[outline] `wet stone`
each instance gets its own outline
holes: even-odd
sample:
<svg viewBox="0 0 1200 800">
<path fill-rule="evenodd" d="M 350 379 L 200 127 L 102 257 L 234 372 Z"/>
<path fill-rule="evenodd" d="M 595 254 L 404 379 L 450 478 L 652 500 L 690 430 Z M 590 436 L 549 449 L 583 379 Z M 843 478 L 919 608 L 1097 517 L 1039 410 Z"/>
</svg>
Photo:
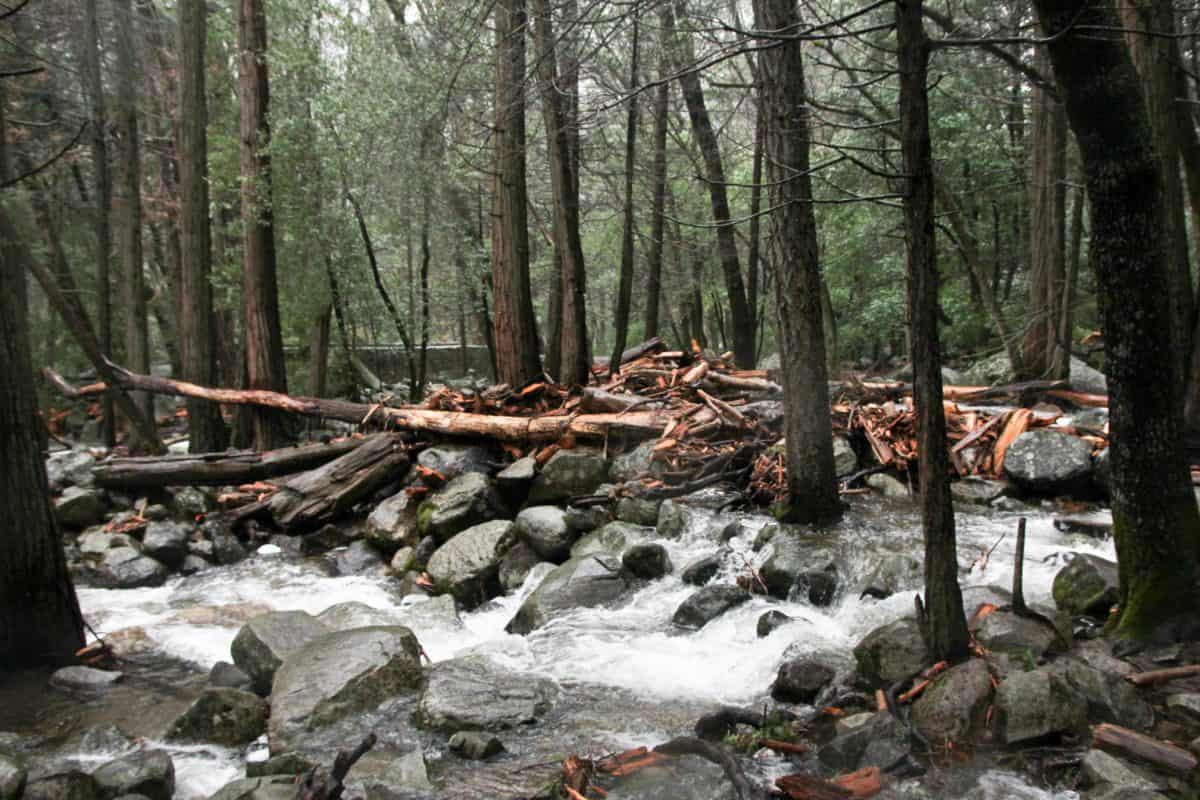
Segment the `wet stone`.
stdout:
<svg viewBox="0 0 1200 800">
<path fill-rule="evenodd" d="M 674 624 L 683 628 L 698 630 L 720 615 L 750 599 L 750 594 L 738 586 L 728 585 L 710 585 L 700 589 L 678 607 L 672 618 Z"/>
<path fill-rule="evenodd" d="M 553 681 L 535 676 L 512 672 L 498 666 L 483 656 L 467 656 L 437 663 L 431 669 L 418 705 L 418 718 L 426 728 L 445 731 L 468 729 L 477 730 L 501 730 L 535 722 L 553 708 L 559 692 Z"/>
<path fill-rule="evenodd" d="M 249 692 L 231 688 L 207 688 L 172 725 L 168 733 L 168 739 L 189 742 L 210 742 L 232 747 L 244 745 L 253 741 L 266 731 L 267 705 L 263 699 Z"/>
<path fill-rule="evenodd" d="M 761 615 L 757 621 L 756 630 L 757 635 L 760 639 L 766 637 L 779 628 L 784 626 L 793 621 L 793 618 L 782 612 L 775 610 L 770 610 Z"/>
<path fill-rule="evenodd" d="M 504 751 L 504 746 L 498 737 L 477 731 L 459 731 L 451 736 L 448 743 L 450 750 L 457 753 L 464 758 L 475 760 L 483 760 Z"/>
<path fill-rule="evenodd" d="M 272 612 L 253 618 L 242 627 L 231 645 L 231 651 L 235 664 L 251 677 L 253 690 L 262 696 L 270 693 L 275 673 L 285 658 L 302 648 L 310 641 L 327 633 L 327 628 L 311 615 L 301 611 Z"/>
<path fill-rule="evenodd" d="M 17 800 L 21 795 L 25 787 L 27 776 L 26 769 L 15 759 L 0 752 L 0 800 Z"/>
<path fill-rule="evenodd" d="M 123 679 L 124 673 L 117 671 L 106 671 L 84 666 L 70 666 L 59 669 L 50 677 L 50 685 L 55 688 L 68 691 L 96 692 L 105 690 Z"/>
<path fill-rule="evenodd" d="M 854 647 L 854 653 L 860 677 L 872 688 L 887 687 L 899 680 L 911 675 L 927 664 L 930 660 L 915 619 L 905 618 L 875 629 Z"/>
<path fill-rule="evenodd" d="M 823 688 L 833 681 L 835 674 L 834 670 L 818 662 L 807 659 L 795 659 L 784 662 L 780 667 L 775 681 L 771 689 L 771 696 L 776 700 L 788 703 L 812 703 Z"/>
<path fill-rule="evenodd" d="M 249 675 L 232 663 L 220 661 L 213 665 L 209 674 L 209 684 L 216 687 L 239 689 L 249 689 L 252 683 Z"/>
<path fill-rule="evenodd" d="M 306 774 L 315 764 L 302 754 L 294 752 L 287 752 L 259 761 L 248 761 L 246 765 L 246 777 L 251 778 L 278 775 L 292 776 Z"/>
<path fill-rule="evenodd" d="M 644 543 L 635 545 L 626 550 L 622 557 L 623 566 L 635 577 L 650 580 L 658 579 L 671 572 L 673 568 L 666 550 L 662 545 L 655 543 Z"/>
<path fill-rule="evenodd" d="M 134 753 L 107 763 L 95 771 L 92 776 L 100 789 L 101 796 L 106 800 L 128 794 L 140 794 L 152 800 L 171 800 L 175 787 L 175 773 L 173 761 L 166 752 L 159 750 L 147 750 Z"/>
<path fill-rule="evenodd" d="M 714 555 L 702 557 L 688 564 L 683 570 L 681 577 L 684 583 L 701 586 L 707 583 L 717 575 L 721 568 L 721 559 Z"/>
<path fill-rule="evenodd" d="M 100 789 L 92 776 L 75 770 L 58 773 L 30 781 L 26 785 L 21 800 L 102 800 Z"/>
</svg>

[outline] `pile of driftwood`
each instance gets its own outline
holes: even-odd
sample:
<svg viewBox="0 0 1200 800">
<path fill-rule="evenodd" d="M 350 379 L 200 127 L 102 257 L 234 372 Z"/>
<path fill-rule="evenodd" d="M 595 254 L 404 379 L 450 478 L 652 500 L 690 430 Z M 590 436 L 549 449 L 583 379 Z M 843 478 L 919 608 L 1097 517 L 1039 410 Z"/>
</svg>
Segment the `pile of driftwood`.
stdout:
<svg viewBox="0 0 1200 800">
<path fill-rule="evenodd" d="M 225 405 L 256 405 L 355 425 L 361 431 L 402 432 L 387 439 L 347 440 L 329 447 L 298 448 L 266 454 L 244 453 L 111 461 L 101 472 L 100 482 L 115 489 L 135 485 L 250 485 L 241 500 L 263 501 L 257 482 L 272 480 L 279 496 L 271 500 L 275 518 L 313 524 L 371 493 L 401 459 L 416 437 L 431 435 L 494 440 L 513 458 L 531 454 L 542 464 L 556 451 L 587 440 L 610 451 L 653 438 L 654 471 L 624 491 L 663 496 L 682 494 L 716 483 L 727 483 L 761 505 L 780 499 L 786 485 L 778 425 L 783 389 L 766 370 L 736 370 L 730 356 L 693 350 L 670 350 L 657 338 L 627 350 L 617 370 L 598 364 L 589 387 L 566 387 L 544 380 L 517 389 L 503 384 L 479 391 L 436 388 L 421 405 L 394 405 L 286 395 L 280 393 L 205 387 L 161 377 L 135 374 L 111 365 L 123 389 L 210 400 Z M 1052 424 L 1069 407 L 1104 406 L 1106 397 L 1073 392 L 1063 383 L 1038 382 L 996 387 L 945 387 L 950 459 L 957 475 L 1000 476 L 1007 447 L 1028 428 Z M 910 385 L 901 382 L 858 380 L 829 384 L 834 429 L 857 443 L 863 461 L 904 473 L 915 460 L 917 444 Z M 106 391 L 101 383 L 75 388 L 47 368 L 46 379 L 68 399 L 92 398 Z M 280 482 L 276 478 L 321 467 L 329 461 L 328 471 Z M 1105 430 L 1074 431 L 1102 448 Z M 316 503 L 309 494 L 315 487 L 327 495 Z"/>
</svg>

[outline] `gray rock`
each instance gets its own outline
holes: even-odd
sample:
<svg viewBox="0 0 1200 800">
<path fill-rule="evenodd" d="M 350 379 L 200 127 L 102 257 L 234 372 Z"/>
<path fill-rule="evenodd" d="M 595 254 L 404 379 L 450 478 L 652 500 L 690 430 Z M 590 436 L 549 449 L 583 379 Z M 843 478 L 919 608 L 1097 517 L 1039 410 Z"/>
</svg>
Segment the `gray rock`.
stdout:
<svg viewBox="0 0 1200 800">
<path fill-rule="evenodd" d="M 572 559 L 554 569 L 526 600 L 506 628 L 509 633 L 526 634 L 540 627 L 555 616 L 575 608 L 602 606 L 615 602 L 627 592 L 631 585 L 618 560 L 610 555 L 593 555 Z"/>
<path fill-rule="evenodd" d="M 310 732 L 359 711 L 376 707 L 383 701 L 416 689 L 421 683 L 420 646 L 410 629 L 399 626 L 377 626 L 325 634 L 311 640 L 288 655 L 276 673 L 271 701 L 268 731 L 271 752 L 276 754 L 296 749 Z"/>
<path fill-rule="evenodd" d="M 1011 382 L 1013 378 L 1013 372 L 1010 360 L 1005 352 L 1001 351 L 993 356 L 975 363 L 968 368 L 963 375 L 967 385 L 992 385 Z"/>
<path fill-rule="evenodd" d="M 483 760 L 504 751 L 504 746 L 500 739 L 492 735 L 476 731 L 459 731 L 451 736 L 448 743 L 449 749 L 464 758 L 475 760 Z"/>
<path fill-rule="evenodd" d="M 1056 644 L 1057 638 L 1055 631 L 1050 626 L 1039 620 L 1017 614 L 1011 611 L 997 610 L 987 615 L 975 631 L 976 640 L 987 649 L 994 652 L 1026 656 L 1031 662 L 1035 662 Z"/>
<path fill-rule="evenodd" d="M 675 625 L 689 629 L 700 629 L 712 620 L 729 610 L 749 600 L 751 595 L 739 586 L 717 584 L 703 587 L 693 594 L 679 606 L 673 615 L 672 620 Z"/>
<path fill-rule="evenodd" d="M 653 529 L 622 522 L 611 522 L 587 534 L 574 543 L 570 552 L 571 558 L 577 558 L 589 555 L 604 554 L 619 556 L 630 546 L 643 542 L 651 537 Z"/>
<path fill-rule="evenodd" d="M 634 524 L 653 527 L 657 525 L 661 501 L 630 497 L 622 497 L 618 502 L 616 510 L 616 516 L 618 520 Z"/>
<path fill-rule="evenodd" d="M 463 627 L 457 604 L 451 595 L 440 595 L 423 599 L 407 600 L 399 615 L 401 624 L 420 630 L 432 629 L 442 631 L 459 629 Z"/>
<path fill-rule="evenodd" d="M 1099 539 L 1111 538 L 1113 534 L 1113 518 L 1110 510 L 1098 510 L 1092 512 L 1054 517 L 1053 526 L 1063 533 L 1084 535 Z"/>
<path fill-rule="evenodd" d="M 872 568 L 853 590 L 858 594 L 869 588 L 890 596 L 902 590 L 921 585 L 922 579 L 922 563 L 911 553 L 881 552 L 877 556 Z"/>
<path fill-rule="evenodd" d="M 100 790 L 92 776 L 79 771 L 71 770 L 50 775 L 29 781 L 25 787 L 21 800 L 102 800 Z"/>
<path fill-rule="evenodd" d="M 433 445 L 421 451 L 416 458 L 418 465 L 437 471 L 448 481 L 467 473 L 476 473 L 487 475 L 492 472 L 495 464 L 492 454 L 482 447 L 476 445 L 452 444 Z"/>
<path fill-rule="evenodd" d="M 210 562 L 199 556 L 189 553 L 184 559 L 179 568 L 180 575 L 193 575 L 207 569 L 213 565 Z"/>
<path fill-rule="evenodd" d="M 302 611 L 276 611 L 258 616 L 248 621 L 239 631 L 231 645 L 231 652 L 234 663 L 250 677 L 254 691 L 262 695 L 270 694 L 276 671 L 287 657 L 303 648 L 311 641 L 328 633 L 328 629 L 312 616 Z"/>
<path fill-rule="evenodd" d="M 211 686 L 236 689 L 250 689 L 252 685 L 251 677 L 237 666 L 229 662 L 219 661 L 211 668 L 208 681 Z"/>
<path fill-rule="evenodd" d="M 1092 748 L 1085 753 L 1081 765 L 1081 775 L 1086 786 L 1108 789 L 1113 788 L 1154 792 L 1167 788 L 1166 780 L 1153 780 L 1142 770 L 1102 750 Z"/>
<path fill-rule="evenodd" d="M 561 563 L 570 556 L 571 547 L 579 537 L 579 533 L 567 526 L 565 510 L 554 505 L 528 506 L 517 514 L 513 524 L 514 532 L 518 539 L 528 545 L 541 559 Z"/>
<path fill-rule="evenodd" d="M 875 629 L 854 647 L 854 652 L 859 676 L 872 688 L 888 687 L 902 678 L 908 677 L 930 661 L 916 621 L 911 618 L 904 618 Z"/>
<path fill-rule="evenodd" d="M 1072 355 L 1069 360 L 1069 381 L 1072 388 L 1080 392 L 1095 394 L 1107 394 L 1108 390 L 1106 376 L 1100 371 L 1095 369 L 1079 358 Z"/>
<path fill-rule="evenodd" d="M 208 800 L 292 800 L 296 794 L 295 777 L 289 774 L 279 774 L 244 778 L 230 782 L 213 794 Z"/>
<path fill-rule="evenodd" d="M 361 791 L 365 800 L 395 800 L 413 798 L 425 799 L 433 796 L 434 788 L 428 777 L 428 771 L 422 750 L 415 746 L 406 753 L 388 749 L 376 749 L 369 752 L 355 765 L 355 769 L 351 771 L 348 783 L 352 791 Z"/>
<path fill-rule="evenodd" d="M 92 455 L 85 449 L 75 449 L 53 453 L 46 459 L 46 469 L 49 487 L 53 491 L 59 491 L 70 485 L 85 486 L 91 486 L 93 482 L 92 470 L 96 462 Z"/>
<path fill-rule="evenodd" d="M 69 666 L 58 669 L 52 674 L 49 682 L 52 687 L 67 691 L 101 691 L 110 687 L 123 679 L 124 673 L 117 671 L 107 671 L 84 666 Z"/>
<path fill-rule="evenodd" d="M 1001 684 L 997 692 L 996 705 L 1002 741 L 1009 745 L 1078 730 L 1086 723 L 1086 702 L 1067 683 L 1050 669 L 1043 668 L 1032 671 L 1011 673 Z"/>
<path fill-rule="evenodd" d="M 327 631 L 337 631 L 365 627 L 393 625 L 397 624 L 397 615 L 391 611 L 377 609 L 359 601 L 349 601 L 329 606 L 315 617 Z"/>
<path fill-rule="evenodd" d="M 807 602 L 816 607 L 824 607 L 831 604 L 836 594 L 839 585 L 837 572 L 833 565 L 829 565 L 825 569 L 805 571 L 797 576 L 795 582 L 788 593 L 788 600 L 792 602 Z"/>
<path fill-rule="evenodd" d="M 203 691 L 200 695 L 172 724 L 167 735 L 168 739 L 189 742 L 210 742 L 231 747 L 241 746 L 252 742 L 266 731 L 267 714 L 268 708 L 266 701 L 252 693 L 232 688 L 211 688 Z"/>
<path fill-rule="evenodd" d="M 865 715 L 852 726 L 846 724 L 833 740 L 821 748 L 818 755 L 820 762 L 831 770 L 846 772 L 869 766 L 888 767 L 908 753 L 908 737 L 900 720 L 885 710 L 869 715 Z"/>
<path fill-rule="evenodd" d="M 71 485 L 55 502 L 55 514 L 60 524 L 67 528 L 81 529 L 103 521 L 107 506 L 102 493 L 98 490 Z"/>
<path fill-rule="evenodd" d="M 387 566 L 378 552 L 363 539 L 352 543 L 344 550 L 337 552 L 335 558 L 335 564 L 338 575 L 379 575 L 383 574 Z"/>
<path fill-rule="evenodd" d="M 547 679 L 506 671 L 479 654 L 436 663 L 431 669 L 417 707 L 417 718 L 425 728 L 443 731 L 456 731 L 461 729 L 500 730 L 534 722 L 549 712 L 557 700 L 558 690 L 554 682 Z"/>
<path fill-rule="evenodd" d="M 365 536 L 370 543 L 383 553 L 391 554 L 408 542 L 417 540 L 417 504 L 408 493 L 402 490 L 377 505 L 367 517 Z"/>
<path fill-rule="evenodd" d="M 886 473 L 875 473 L 865 477 L 864 482 L 869 488 L 885 497 L 894 498 L 910 498 L 910 493 L 908 487 L 896 478 Z"/>
<path fill-rule="evenodd" d="M 1006 475 L 1027 491 L 1040 494 L 1060 494 L 1087 489 L 1092 471 L 1091 444 L 1081 438 L 1053 430 L 1042 429 L 1024 432 L 1013 443 L 1005 455 L 1004 468 Z"/>
<path fill-rule="evenodd" d="M 78 536 L 77 543 L 81 553 L 85 555 L 103 555 L 107 550 L 119 547 L 125 547 L 137 551 L 141 551 L 141 543 L 127 534 L 115 533 L 110 533 L 101 528 L 92 528 Z"/>
<path fill-rule="evenodd" d="M 1075 553 L 1070 563 L 1056 574 L 1052 586 L 1052 592 L 1056 605 L 1062 610 L 1074 615 L 1084 615 L 1103 620 L 1107 618 L 1110 610 L 1118 601 L 1119 593 L 1117 563 L 1093 555 L 1082 553 Z"/>
<path fill-rule="evenodd" d="M 1123 678 L 1124 673 L 1112 671 L 1111 665 L 1093 657 L 1090 664 L 1084 660 L 1087 652 L 1077 647 L 1069 657 L 1056 660 L 1049 669 L 1061 680 L 1066 683 L 1085 704 L 1087 716 L 1091 721 L 1114 723 L 1140 730 L 1150 729 L 1156 719 L 1153 709 L 1139 690 Z"/>
<path fill-rule="evenodd" d="M 608 510 L 601 506 L 591 506 L 587 507 L 571 506 L 566 509 L 566 522 L 569 528 L 579 534 L 583 534 L 601 527 L 610 521 Z"/>
<path fill-rule="evenodd" d="M 161 586 L 169 575 L 167 568 L 156 560 L 143 555 L 133 548 L 120 547 L 106 550 L 100 566 L 100 584 L 113 588 L 135 588 Z"/>
<path fill-rule="evenodd" d="M 777 629 L 784 626 L 793 621 L 793 618 L 782 612 L 775 610 L 770 610 L 761 615 L 757 622 L 756 629 L 756 633 L 759 638 L 764 638 L 768 636 Z"/>
<path fill-rule="evenodd" d="M 985 660 L 973 658 L 948 670 L 937 677 L 915 702 L 912 709 L 912 722 L 920 733 L 931 742 L 953 741 L 957 744 L 966 742 L 972 731 L 981 731 L 986 722 L 986 715 L 992 693 L 991 677 Z"/>
<path fill-rule="evenodd" d="M 27 777 L 26 769 L 15 759 L 0 752 L 0 800 L 19 800 L 25 788 Z"/>
<path fill-rule="evenodd" d="M 975 476 L 969 476 L 951 483 L 951 494 L 953 499 L 961 503 L 987 506 L 999 498 L 1009 496 L 1016 491 L 1015 485 L 1008 481 L 983 478 Z"/>
<path fill-rule="evenodd" d="M 440 544 L 436 537 L 432 536 L 426 536 L 420 540 L 414 550 L 413 557 L 413 563 L 410 565 L 410 569 L 416 569 L 423 568 L 438 548 Z"/>
<path fill-rule="evenodd" d="M 246 549 L 232 532 L 222 531 L 212 533 L 211 538 L 213 546 L 213 554 L 217 563 L 223 566 L 235 564 L 245 559 L 247 555 Z"/>
<path fill-rule="evenodd" d="M 499 594 L 501 590 L 498 575 L 501 559 L 513 543 L 513 522 L 497 520 L 480 524 L 463 531 L 442 545 L 429 560 L 426 570 L 440 590 L 451 594 L 467 608 L 473 608 Z"/>
<path fill-rule="evenodd" d="M 781 531 L 783 526 L 776 522 L 769 522 L 760 529 L 753 542 L 752 549 L 757 552 L 763 549 L 766 545 L 770 544 Z"/>
<path fill-rule="evenodd" d="M 300 753 L 287 752 L 259 761 L 246 761 L 246 776 L 250 778 L 279 775 L 292 776 L 301 775 L 308 772 L 315 764 L 308 758 Z"/>
<path fill-rule="evenodd" d="M 1105 497 L 1111 497 L 1111 466 L 1109 454 L 1109 449 L 1105 448 L 1096 455 L 1093 459 L 1093 482 L 1100 490 Z"/>
<path fill-rule="evenodd" d="M 719 573 L 721 566 L 721 561 L 719 557 L 713 555 L 699 558 L 685 566 L 681 576 L 684 583 L 700 586 L 706 584 Z"/>
<path fill-rule="evenodd" d="M 144 750 L 109 762 L 93 772 L 92 776 L 100 790 L 101 797 L 107 799 L 129 794 L 140 794 L 152 800 L 171 800 L 175 786 L 175 773 L 173 761 L 166 752 L 159 750 Z"/>
<path fill-rule="evenodd" d="M 147 506 L 142 515 L 147 519 L 153 521 L 163 521 L 168 520 L 171 516 L 171 511 L 165 504 L 156 503 Z"/>
<path fill-rule="evenodd" d="M 1188 692 L 1169 694 L 1166 703 L 1168 710 L 1180 719 L 1192 724 L 1200 722 L 1200 693 Z"/>
<path fill-rule="evenodd" d="M 356 539 L 350 532 L 334 524 L 326 524 L 319 529 L 300 537 L 301 550 L 303 555 L 317 555 L 348 546 Z"/>
<path fill-rule="evenodd" d="M 393 575 L 401 575 L 416 567 L 415 553 L 415 549 L 411 547 L 400 547 L 393 555 L 389 565 L 389 569 Z"/>
<path fill-rule="evenodd" d="M 189 486 L 178 490 L 174 493 L 172 504 L 177 512 L 187 518 L 192 519 L 204 514 L 215 507 L 215 502 L 209 493 L 199 487 Z"/>
<path fill-rule="evenodd" d="M 779 668 L 776 679 L 771 688 L 771 696 L 776 700 L 787 703 L 813 703 L 820 691 L 835 679 L 835 671 L 829 667 L 811 659 L 801 658 L 785 661 Z"/>
<path fill-rule="evenodd" d="M 518 542 L 506 552 L 499 565 L 498 576 L 501 587 L 506 592 L 514 591 L 522 586 L 533 568 L 540 563 L 545 563 L 531 547 L 524 542 Z"/>
<path fill-rule="evenodd" d="M 613 458 L 609 471 L 609 479 L 615 483 L 623 483 L 635 480 L 644 475 L 652 475 L 657 473 L 653 460 L 655 440 L 647 440 L 634 448 Z"/>
<path fill-rule="evenodd" d="M 531 456 L 526 456 L 515 461 L 496 474 L 496 481 L 501 488 L 507 491 L 518 491 L 526 489 L 535 480 L 537 473 L 537 467 L 536 460 Z"/>
<path fill-rule="evenodd" d="M 821 570 L 833 560 L 826 539 L 806 535 L 802 528 L 795 526 L 785 526 L 771 540 L 772 553 L 764 562 L 759 571 L 770 595 L 786 600 L 797 579 L 804 573 Z"/>
<path fill-rule="evenodd" d="M 658 579 L 671 572 L 673 568 L 666 550 L 662 545 L 655 543 L 645 543 L 635 545 L 626 550 L 622 557 L 623 567 L 636 577 L 651 580 Z"/>
<path fill-rule="evenodd" d="M 848 439 L 844 435 L 834 434 L 833 443 L 835 474 L 839 476 L 850 475 L 858 469 L 858 461 L 857 456 Z"/>
<path fill-rule="evenodd" d="M 659 535 L 666 538 L 679 538 L 690 525 L 696 516 L 694 511 L 674 500 L 669 499 L 662 502 L 660 506 L 656 524 L 656 528 Z"/>
<path fill-rule="evenodd" d="M 756 419 L 765 426 L 778 432 L 782 427 L 784 418 L 784 407 L 782 402 L 777 400 L 760 400 L 741 406 L 739 410 L 746 416 Z"/>
<path fill-rule="evenodd" d="M 486 476 L 476 472 L 468 472 L 452 480 L 421 505 L 418 515 L 419 526 L 423 535 L 432 535 L 443 543 L 470 527 L 505 516 L 506 512 L 497 491 Z"/>
<path fill-rule="evenodd" d="M 608 464 L 599 452 L 587 448 L 557 451 L 545 464 L 532 485 L 528 499 L 531 504 L 548 504 L 591 493 L 607 479 Z"/>
<path fill-rule="evenodd" d="M 145 530 L 142 542 L 143 553 L 161 562 L 171 569 L 177 569 L 188 554 L 188 542 L 195 527 L 189 524 L 177 522 L 150 522 Z"/>
</svg>

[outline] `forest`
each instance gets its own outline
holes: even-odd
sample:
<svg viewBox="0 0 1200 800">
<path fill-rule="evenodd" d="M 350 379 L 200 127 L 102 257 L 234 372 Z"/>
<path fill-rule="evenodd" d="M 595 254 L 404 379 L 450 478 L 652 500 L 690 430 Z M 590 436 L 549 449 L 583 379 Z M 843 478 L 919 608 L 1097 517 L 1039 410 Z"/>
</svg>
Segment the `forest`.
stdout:
<svg viewBox="0 0 1200 800">
<path fill-rule="evenodd" d="M 0 0 L 0 594 L 0 800 L 452 798 L 677 800 L 883 798 L 1187 798 L 1200 787 L 1200 274 L 1200 5 L 1161 0 Z"/>
</svg>

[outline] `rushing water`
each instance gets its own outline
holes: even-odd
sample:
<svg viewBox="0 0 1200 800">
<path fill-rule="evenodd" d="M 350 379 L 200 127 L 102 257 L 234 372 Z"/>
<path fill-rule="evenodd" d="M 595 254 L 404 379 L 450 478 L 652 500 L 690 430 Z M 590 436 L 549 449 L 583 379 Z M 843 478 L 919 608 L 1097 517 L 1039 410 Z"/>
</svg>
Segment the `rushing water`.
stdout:
<svg viewBox="0 0 1200 800">
<path fill-rule="evenodd" d="M 378 577 L 329 577 L 320 563 L 259 554 L 238 565 L 173 579 L 162 587 L 132 590 L 80 589 L 80 603 L 93 630 L 142 652 L 132 658 L 130 681 L 109 698 L 93 701 L 84 712 L 88 722 L 115 722 L 130 733 L 157 741 L 171 719 L 203 685 L 203 671 L 229 656 L 229 645 L 244 620 L 266 609 L 320 611 L 346 601 L 362 602 L 410 626 L 433 661 L 479 651 L 506 667 L 551 677 L 564 688 L 558 710 L 544 723 L 502 736 L 515 755 L 490 765 L 458 761 L 431 737 L 426 748 L 431 775 L 445 797 L 500 797 L 534 789 L 554 772 L 553 762 L 572 750 L 595 754 L 659 742 L 688 732 L 696 718 L 717 703 L 751 704 L 763 701 L 785 651 L 840 653 L 849 664 L 851 647 L 874 627 L 910 613 L 920 576 L 915 574 L 907 588 L 886 599 L 861 598 L 855 589 L 887 553 L 920 558 L 919 516 L 909 502 L 859 498 L 832 538 L 843 589 L 827 609 L 757 597 L 694 632 L 681 632 L 669 622 L 674 611 L 694 590 L 677 577 L 683 566 L 701 556 L 723 553 L 723 581 L 762 563 L 770 548 L 754 553 L 751 539 L 766 517 L 746 518 L 747 533 L 723 545 L 711 538 L 708 524 L 692 524 L 678 540 L 663 540 L 676 572 L 635 592 L 616 608 L 575 610 L 525 637 L 506 634 L 503 628 L 546 570 L 536 570 L 521 589 L 457 620 L 420 613 L 421 598 L 396 596 L 393 579 Z M 1011 585 L 1017 514 L 963 510 L 957 515 L 962 586 Z M 1049 604 L 1052 577 L 1075 550 L 1113 558 L 1111 543 L 1056 531 L 1049 510 L 1029 509 L 1024 589 L 1029 602 Z M 245 751 L 172 745 L 180 799 L 201 798 L 243 773 L 243 760 L 262 744 Z M 952 794 L 977 799 L 1066 797 L 1035 788 L 1014 774 L 992 770 L 973 773 Z M 757 638 L 755 621 L 767 608 L 780 610 L 797 620 L 764 638 Z M 112 744 L 97 747 L 73 741 L 63 748 L 72 758 L 101 759 L 116 754 Z M 891 790 L 896 797 L 925 797 L 926 789 L 911 783 Z M 50 721 L 68 711 L 39 700 L 40 718 Z M 727 790 L 718 779 L 706 791 L 685 796 L 725 798 Z M 762 770 L 782 774 L 783 766 L 766 759 Z"/>
</svg>

